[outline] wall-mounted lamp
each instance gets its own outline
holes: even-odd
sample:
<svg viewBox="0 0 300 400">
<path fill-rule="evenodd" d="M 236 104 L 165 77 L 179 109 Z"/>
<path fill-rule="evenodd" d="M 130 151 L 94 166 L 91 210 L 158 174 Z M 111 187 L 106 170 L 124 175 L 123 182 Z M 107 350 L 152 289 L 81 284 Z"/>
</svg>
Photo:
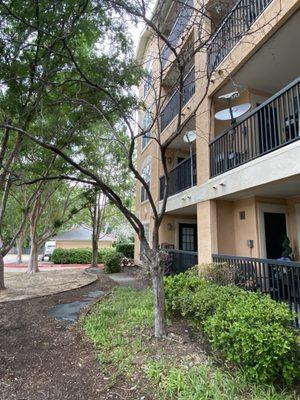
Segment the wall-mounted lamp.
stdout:
<svg viewBox="0 0 300 400">
<path fill-rule="evenodd" d="M 167 229 L 170 231 L 174 230 L 173 229 L 173 225 L 170 223 L 167 224 Z"/>
</svg>

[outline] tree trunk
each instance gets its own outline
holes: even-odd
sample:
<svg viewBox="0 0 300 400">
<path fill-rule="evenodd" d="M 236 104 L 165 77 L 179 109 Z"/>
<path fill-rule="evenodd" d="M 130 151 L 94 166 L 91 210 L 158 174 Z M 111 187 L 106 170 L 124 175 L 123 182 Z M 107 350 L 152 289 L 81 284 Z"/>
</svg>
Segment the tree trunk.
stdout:
<svg viewBox="0 0 300 400">
<path fill-rule="evenodd" d="M 97 268 L 98 266 L 98 245 L 99 237 L 101 232 L 105 211 L 105 197 L 103 203 L 103 197 L 99 192 L 96 196 L 95 201 L 90 211 L 91 215 L 93 232 L 92 233 L 92 257 L 91 268 Z"/>
<path fill-rule="evenodd" d="M 39 272 L 38 263 L 38 259 L 39 245 L 34 241 L 32 241 L 31 244 L 31 248 L 30 255 L 27 272 L 30 273 L 34 273 Z"/>
<path fill-rule="evenodd" d="M 19 237 L 18 237 L 16 241 L 17 249 L 17 263 L 20 264 L 23 262 L 22 257 L 23 248 L 24 238 L 24 234 L 25 233 L 21 232 Z"/>
<path fill-rule="evenodd" d="M 165 302 L 164 279 L 164 265 L 159 253 L 159 251 L 155 251 L 156 254 L 152 258 L 151 270 L 153 291 L 154 301 L 154 316 L 155 338 L 161 338 L 166 336 L 166 331 L 165 308 Z"/>
<path fill-rule="evenodd" d="M 5 289 L 4 280 L 4 261 L 3 256 L 1 250 L 0 252 L 0 290 L 4 290 Z"/>
<path fill-rule="evenodd" d="M 92 257 L 91 268 L 97 268 L 98 266 L 98 240 L 97 236 L 93 234 L 92 243 Z"/>
</svg>

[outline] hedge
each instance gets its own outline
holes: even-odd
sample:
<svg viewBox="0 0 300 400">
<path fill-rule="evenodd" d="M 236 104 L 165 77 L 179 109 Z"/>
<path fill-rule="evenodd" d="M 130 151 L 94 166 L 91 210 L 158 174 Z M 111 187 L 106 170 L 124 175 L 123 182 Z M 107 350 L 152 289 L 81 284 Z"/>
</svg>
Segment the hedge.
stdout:
<svg viewBox="0 0 300 400">
<path fill-rule="evenodd" d="M 116 251 L 121 253 L 127 258 L 134 258 L 134 243 L 117 243 L 116 246 Z"/>
<path fill-rule="evenodd" d="M 92 259 L 92 249 L 64 249 L 58 248 L 54 250 L 51 258 L 54 264 L 87 264 L 91 263 Z M 98 256 L 98 263 L 103 263 L 103 257 L 106 252 L 111 250 L 109 248 L 99 249 Z"/>
<path fill-rule="evenodd" d="M 269 295 L 245 291 L 232 285 L 220 286 L 205 279 L 192 270 L 180 275 L 165 278 L 166 307 L 169 314 L 178 314 L 187 318 L 197 330 L 205 332 L 214 349 L 218 350 L 226 360 L 241 367 L 250 379 L 263 382 L 272 382 L 280 380 L 290 383 L 299 376 L 297 335 L 291 326 L 293 316 L 286 304 L 278 303 L 271 299 Z"/>
<path fill-rule="evenodd" d="M 106 252 L 103 256 L 103 261 L 105 265 L 105 272 L 108 273 L 113 273 L 120 272 L 121 270 L 121 264 L 123 257 L 124 259 L 124 254 L 123 254 L 119 252 L 114 249 L 110 249 L 112 250 Z"/>
</svg>

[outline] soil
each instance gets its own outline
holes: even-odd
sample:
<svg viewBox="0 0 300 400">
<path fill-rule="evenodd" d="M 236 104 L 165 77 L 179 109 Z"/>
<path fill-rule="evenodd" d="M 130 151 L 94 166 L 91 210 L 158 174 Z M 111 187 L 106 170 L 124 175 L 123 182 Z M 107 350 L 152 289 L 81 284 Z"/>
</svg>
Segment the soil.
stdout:
<svg viewBox="0 0 300 400">
<path fill-rule="evenodd" d="M 86 287 L 54 295 L 27 300 L 0 304 L 0 399 L 11 400 L 57 400 L 68 399 L 77 400 L 81 399 L 86 400 L 120 398 L 111 396 L 106 392 L 105 378 L 99 369 L 99 365 L 94 356 L 93 346 L 84 339 L 78 324 L 72 325 L 56 320 L 48 315 L 49 311 L 55 305 L 76 300 L 88 292 L 97 290 L 110 291 L 116 284 L 102 274 L 97 281 Z"/>
<path fill-rule="evenodd" d="M 92 283 L 97 279 L 97 276 L 80 269 L 74 269 L 70 270 L 63 269 L 65 270 L 42 271 L 35 274 L 22 273 L 18 272 L 14 273 L 5 273 L 5 282 L 6 290 L 0 293 L 0 302 L 12 301 L 16 301 L 54 294 L 79 288 Z"/>
<path fill-rule="evenodd" d="M 155 389 L 148 386 L 141 368 L 137 368 L 136 373 L 129 379 L 119 377 L 115 382 L 112 378 L 114 370 L 109 377 L 102 373 L 93 346 L 84 336 L 78 323 L 71 325 L 63 321 L 59 321 L 50 316 L 49 312 L 55 305 L 76 301 L 92 291 L 99 291 L 109 292 L 116 284 L 101 272 L 97 281 L 88 286 L 67 292 L 26 300 L 4 303 L 0 304 L 0 399 L 7 400 L 107 400 L 111 399 L 136 400 L 153 400 Z M 204 363 L 207 357 L 197 350 L 196 342 L 191 340 L 184 323 L 176 321 L 169 329 L 169 339 L 163 343 L 158 343 L 152 337 L 153 353 L 159 357 L 161 348 L 167 349 L 172 354 L 198 354 Z M 147 282 L 136 280 L 131 286 L 140 289 L 144 288 Z M 84 308 L 83 314 L 89 310 Z"/>
</svg>

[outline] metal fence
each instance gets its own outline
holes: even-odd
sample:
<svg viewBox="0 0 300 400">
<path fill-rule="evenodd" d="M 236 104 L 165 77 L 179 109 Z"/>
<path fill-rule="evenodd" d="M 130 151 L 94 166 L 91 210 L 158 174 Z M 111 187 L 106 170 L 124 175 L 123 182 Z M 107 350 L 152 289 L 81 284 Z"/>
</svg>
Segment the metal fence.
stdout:
<svg viewBox="0 0 300 400">
<path fill-rule="evenodd" d="M 183 87 L 183 94 L 181 98 L 179 91 L 177 89 L 167 103 L 160 115 L 160 131 L 162 132 L 169 124 L 178 114 L 180 109 L 180 99 L 182 102 L 182 106 L 183 108 L 195 93 L 195 67 L 193 67 L 186 76 L 184 80 Z"/>
<path fill-rule="evenodd" d="M 168 37 L 168 42 L 174 47 L 176 47 L 179 41 L 182 37 L 184 33 L 193 14 L 193 10 L 194 2 L 193 0 L 187 0 L 182 6 L 181 10 L 174 24 Z M 162 51 L 161 55 L 161 59 L 162 67 L 164 67 L 171 56 L 172 52 L 169 46 L 165 45 Z"/>
<path fill-rule="evenodd" d="M 299 139 L 300 137 L 300 78 L 297 79 L 256 108 L 238 123 L 235 124 L 221 135 L 210 142 L 210 176 L 214 177 L 247 162 Z"/>
<path fill-rule="evenodd" d="M 266 259 L 252 258 L 214 254 L 213 255 L 213 261 L 220 263 L 225 262 L 237 269 L 236 284 L 242 287 L 246 290 L 256 291 L 270 294 L 271 298 L 280 302 L 286 302 L 289 306 L 290 310 L 297 314 L 294 321 L 295 327 L 300 328 L 300 262 L 291 262 Z"/>
<path fill-rule="evenodd" d="M 198 253 L 172 249 L 165 249 L 165 251 L 169 254 L 169 258 L 166 263 L 166 272 L 169 274 L 176 274 L 184 272 L 190 268 L 198 264 Z"/>
<path fill-rule="evenodd" d="M 191 159 L 190 157 L 186 159 L 181 162 L 174 168 L 169 172 L 168 196 L 171 196 L 189 188 L 197 184 L 196 165 L 196 155 L 192 155 L 193 165 L 192 164 L 193 171 L 193 178 L 192 180 L 191 167 Z M 164 199 L 163 198 L 165 186 L 165 175 L 160 178 L 160 200 Z"/>
<path fill-rule="evenodd" d="M 255 22 L 265 9 L 273 0 L 239 0 L 237 3 L 223 21 L 220 26 L 213 35 L 207 48 L 208 58 L 208 72 L 212 73 L 214 70 L 229 53 L 238 42 L 248 31 L 253 23 Z"/>
</svg>

